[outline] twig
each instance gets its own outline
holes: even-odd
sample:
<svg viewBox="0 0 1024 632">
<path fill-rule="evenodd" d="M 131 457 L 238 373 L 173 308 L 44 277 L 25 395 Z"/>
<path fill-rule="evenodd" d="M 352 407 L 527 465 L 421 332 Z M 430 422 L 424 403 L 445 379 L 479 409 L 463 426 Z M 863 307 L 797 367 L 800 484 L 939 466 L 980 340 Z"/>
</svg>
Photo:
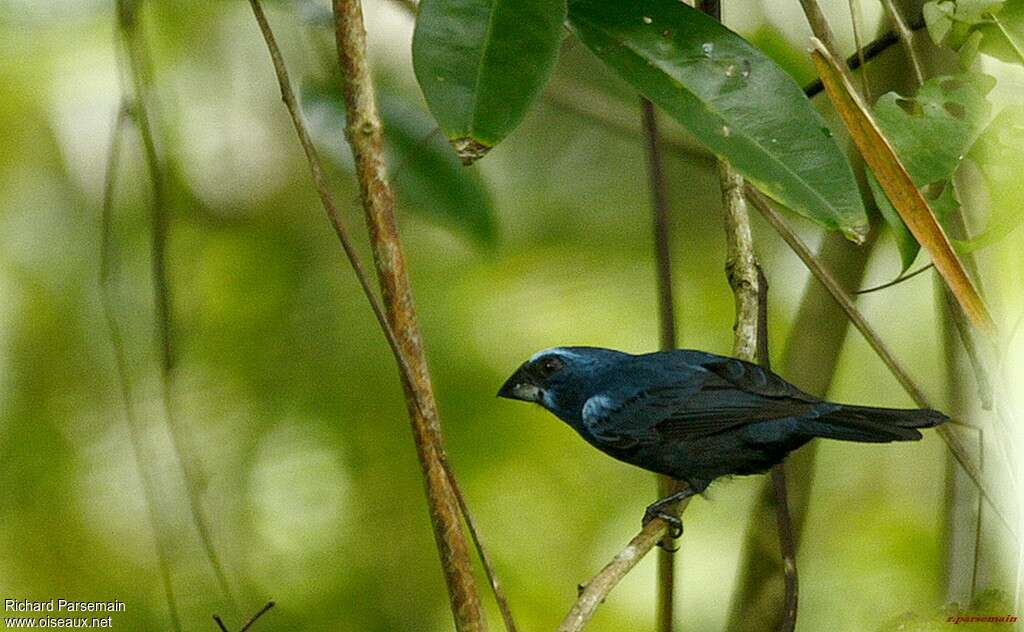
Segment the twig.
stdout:
<svg viewBox="0 0 1024 632">
<path fill-rule="evenodd" d="M 232 609 L 238 611 L 237 605 L 213 542 L 212 533 L 199 496 L 200 482 L 203 478 L 194 459 L 195 452 L 190 444 L 188 432 L 180 425 L 172 400 L 174 361 L 172 342 L 172 323 L 170 287 L 167 270 L 166 249 L 168 229 L 167 202 L 163 168 L 156 146 L 148 111 L 150 99 L 149 81 L 151 66 L 147 49 L 140 34 L 136 0 L 117 0 L 118 23 L 128 55 L 128 69 L 135 95 L 133 113 L 142 141 L 151 189 L 150 210 L 152 225 L 152 277 L 154 289 L 155 317 L 159 343 L 161 382 L 161 396 L 173 449 L 185 482 L 190 512 L 205 553 L 220 589 Z"/>
<path fill-rule="evenodd" d="M 732 596 L 728 621 L 723 629 L 733 632 L 758 632 L 777 629 L 785 619 L 785 562 L 776 552 L 780 543 L 776 521 L 770 519 L 776 512 L 777 499 L 772 479 L 768 477 L 760 487 L 751 518 L 748 522 L 739 567 L 742 571 Z M 821 284 L 811 277 L 805 284 L 799 306 L 782 352 L 781 374 L 806 392 L 820 396 L 826 395 L 833 380 L 841 350 L 850 326 L 849 321 Z M 786 459 L 787 497 L 795 546 L 799 545 L 814 480 L 817 445 L 813 441 Z M 838 233 L 833 232 L 825 235 L 817 256 L 839 276 L 844 288 L 859 285 L 872 250 L 878 242 L 873 232 L 864 246 L 855 246 Z M 815 358 L 814 362 L 808 363 L 806 358 Z"/>
<path fill-rule="evenodd" d="M 919 60 L 913 48 L 913 34 L 893 1 L 894 0 L 881 0 L 895 28 L 895 31 L 906 51 L 913 73 L 918 84 L 924 84 L 924 74 Z"/>
<path fill-rule="evenodd" d="M 486 626 L 459 518 L 458 504 L 450 487 L 443 465 L 437 457 L 443 450 L 438 414 L 422 344 L 412 295 L 394 213 L 394 195 L 388 182 L 383 151 L 382 125 L 378 114 L 366 52 L 366 36 L 360 0 L 333 0 L 335 31 L 342 79 L 342 90 L 346 108 L 346 137 L 352 149 L 370 239 L 388 318 L 413 375 L 403 379 L 415 441 L 424 475 L 431 518 L 448 587 L 455 624 L 460 632 L 484 630 Z"/>
<path fill-rule="evenodd" d="M 654 105 L 648 99 L 641 97 L 642 123 L 645 139 L 652 210 L 658 305 L 660 350 L 670 350 L 676 348 L 676 323 L 671 268 L 671 259 L 669 225 L 669 200 L 661 153 L 656 111 Z M 671 550 L 672 538 L 667 535 L 658 554 L 656 629 L 660 632 L 671 632 L 673 628 L 675 557 Z M 676 482 L 671 477 L 657 475 L 658 498 L 666 497 L 678 491 Z"/>
<path fill-rule="evenodd" d="M 245 632 L 251 628 L 260 618 L 276 605 L 274 601 L 269 601 L 266 605 L 256 613 L 240 628 L 239 632 Z"/>
<path fill-rule="evenodd" d="M 757 362 L 770 369 L 767 326 L 767 282 L 755 255 L 748 211 L 744 192 L 745 184 L 743 178 L 724 160 L 718 163 L 724 203 L 724 214 L 727 249 L 726 271 L 730 286 L 733 290 L 736 310 L 733 355 L 749 362 Z M 776 500 L 776 511 L 780 549 L 784 562 L 785 594 L 785 610 L 780 632 L 791 632 L 795 626 L 797 597 L 797 575 L 795 559 L 795 541 L 787 503 L 783 465 L 781 463 L 772 468 L 771 474 Z"/>
<path fill-rule="evenodd" d="M 821 264 L 803 241 L 760 192 L 748 185 L 746 189 L 748 198 L 803 262 L 817 279 L 822 283 L 893 375 L 918 406 L 925 408 L 929 407 L 928 399 L 856 307 L 849 296 L 836 280 L 830 271 Z M 938 426 L 936 430 L 943 439 L 959 463 L 969 475 L 1014 539 L 1018 538 L 1017 531 L 1004 516 L 983 478 L 979 466 L 974 463 L 960 439 L 947 425 Z"/>
<path fill-rule="evenodd" d="M 848 5 L 850 10 L 852 27 L 856 49 L 855 54 L 860 66 L 863 70 L 860 74 L 862 96 L 867 103 L 873 103 L 865 61 L 864 49 L 861 30 L 863 27 L 863 14 L 861 8 L 860 0 L 848 0 Z"/>
<path fill-rule="evenodd" d="M 478 529 L 456 478 L 448 463 L 445 455 L 441 455 L 446 474 L 460 508 L 476 550 L 494 595 L 507 632 L 518 632 L 511 609 L 494 565 L 480 537 Z"/>
<path fill-rule="evenodd" d="M 839 49 L 835 39 L 834 34 L 817 0 L 800 0 L 800 3 L 813 33 L 823 44 L 835 59 L 844 59 L 839 53 Z M 847 78 L 852 83 L 849 66 L 845 65 L 840 68 Z"/>
<path fill-rule="evenodd" d="M 213 619 L 218 626 L 221 632 L 229 632 L 229 631 L 225 624 L 219 615 L 213 615 Z"/>
<path fill-rule="evenodd" d="M 602 570 L 583 586 L 577 600 L 559 626 L 556 632 L 579 632 L 593 616 L 597 608 L 612 590 L 653 547 L 663 539 L 667 531 L 667 525 L 663 519 L 657 518 L 647 523 L 641 530 Z M 684 509 L 689 499 L 686 499 L 674 512 L 676 516 Z"/>
<path fill-rule="evenodd" d="M 418 454 L 424 474 L 430 514 L 452 604 L 453 615 L 459 630 L 484 630 L 485 625 L 470 566 L 466 544 L 462 536 L 454 491 L 455 479 L 447 464 L 436 418 L 436 411 L 417 332 L 392 210 L 393 198 L 386 182 L 381 154 L 380 125 L 365 62 L 365 35 L 360 6 L 342 2 L 334 5 L 343 70 L 347 79 L 345 89 L 349 135 L 357 161 L 361 190 L 385 296 L 390 310 L 396 310 L 395 318 L 389 318 L 370 286 L 367 275 L 330 193 L 317 152 L 303 120 L 281 53 L 259 0 L 249 0 L 271 58 L 283 100 L 304 151 L 321 202 L 398 365 L 404 386 Z M 396 275 L 405 283 L 404 291 L 397 291 Z M 420 365 L 413 371 L 410 357 Z M 345 54 L 346 49 L 356 53 L 355 57 Z"/>
<path fill-rule="evenodd" d="M 934 267 L 934 263 L 930 263 L 910 273 L 902 274 L 895 279 L 885 283 L 867 288 L 853 291 L 850 293 L 854 295 L 859 295 L 871 293 L 885 289 L 902 283 Z"/>
<path fill-rule="evenodd" d="M 157 508 L 157 486 L 152 474 L 145 466 L 143 435 L 131 401 L 131 377 L 128 369 L 123 337 L 116 318 L 113 291 L 113 210 L 123 133 L 130 119 L 130 107 L 123 96 L 111 134 L 111 142 L 107 160 L 101 218 L 100 270 L 99 282 L 103 311 L 114 354 L 120 393 L 136 468 L 140 478 L 147 515 L 153 536 L 160 576 L 168 606 L 172 629 L 178 632 L 182 630 L 172 583 L 166 535 L 162 533 Z"/>
</svg>

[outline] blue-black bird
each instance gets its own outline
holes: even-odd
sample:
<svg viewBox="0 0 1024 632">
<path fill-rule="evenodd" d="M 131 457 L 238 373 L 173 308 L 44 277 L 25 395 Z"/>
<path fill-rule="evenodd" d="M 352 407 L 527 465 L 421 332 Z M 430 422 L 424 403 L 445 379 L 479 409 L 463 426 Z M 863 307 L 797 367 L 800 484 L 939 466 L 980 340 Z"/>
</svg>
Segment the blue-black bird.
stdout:
<svg viewBox="0 0 1024 632">
<path fill-rule="evenodd" d="M 677 350 L 635 355 L 609 349 L 590 347 L 558 347 L 539 352 L 520 366 L 498 391 L 500 397 L 538 403 L 568 424 L 593 446 L 619 460 L 686 482 L 688 488 L 651 504 L 645 511 L 643 523 L 660 516 L 671 525 L 673 538 L 682 533 L 681 521 L 664 510 L 671 504 L 704 491 L 713 479 L 723 476 L 762 473 L 783 460 L 787 454 L 816 437 L 859 442 L 884 442 L 918 440 L 921 436 L 917 429 L 936 426 L 949 418 L 933 409 L 891 409 L 833 403 L 808 395 L 769 370 L 742 360 L 694 350 Z"/>
</svg>

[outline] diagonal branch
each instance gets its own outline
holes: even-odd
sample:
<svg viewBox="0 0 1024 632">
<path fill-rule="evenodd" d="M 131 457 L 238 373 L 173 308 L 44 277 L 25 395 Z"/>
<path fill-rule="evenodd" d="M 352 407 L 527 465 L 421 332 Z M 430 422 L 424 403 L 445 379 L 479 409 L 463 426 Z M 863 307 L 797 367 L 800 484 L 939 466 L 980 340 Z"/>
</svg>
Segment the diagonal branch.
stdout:
<svg viewBox="0 0 1024 632">
<path fill-rule="evenodd" d="M 746 188 L 747 197 L 829 292 L 861 334 L 915 403 L 924 408 L 930 407 L 927 397 L 892 353 L 857 308 L 848 294 L 839 284 L 829 269 L 825 268 L 795 231 L 789 226 L 765 196 L 748 184 Z M 1008 521 L 984 479 L 979 465 L 971 457 L 966 446 L 952 428 L 947 424 L 936 427 L 936 431 L 945 442 L 958 462 L 962 466 L 1012 536 L 1018 538 L 1017 530 Z"/>
<path fill-rule="evenodd" d="M 258 0 L 249 0 L 271 58 L 283 100 L 305 155 L 320 200 L 399 368 L 404 383 L 418 452 L 423 467 L 436 539 L 449 586 L 454 615 L 459 629 L 476 630 L 485 628 L 468 561 L 468 554 L 454 509 L 455 504 L 460 506 L 470 529 L 509 630 L 515 631 L 506 600 L 490 561 L 475 531 L 475 526 L 446 457 L 436 422 L 436 411 L 428 384 L 429 404 L 420 401 L 424 391 L 412 389 L 422 374 L 414 372 L 406 355 L 405 342 L 399 339 L 384 308 L 371 287 L 364 267 L 355 249 L 328 187 L 319 158 L 304 121 L 288 75 L 287 69 L 272 30 Z M 424 423 L 431 408 L 435 419 L 435 425 Z M 357 29 L 362 30 L 361 14 Z"/>
<path fill-rule="evenodd" d="M 343 82 L 342 90 L 346 108 L 346 137 L 353 153 L 365 217 L 388 320 L 411 372 L 402 376 L 417 451 L 424 477 L 430 515 L 448 588 L 456 628 L 461 632 L 485 630 L 486 626 L 459 517 L 459 507 L 440 456 L 444 449 L 439 419 L 420 334 L 417 317 L 394 212 L 394 195 L 388 181 L 383 153 L 383 135 L 366 54 L 366 36 L 360 0 L 334 0 L 335 34 Z"/>
</svg>

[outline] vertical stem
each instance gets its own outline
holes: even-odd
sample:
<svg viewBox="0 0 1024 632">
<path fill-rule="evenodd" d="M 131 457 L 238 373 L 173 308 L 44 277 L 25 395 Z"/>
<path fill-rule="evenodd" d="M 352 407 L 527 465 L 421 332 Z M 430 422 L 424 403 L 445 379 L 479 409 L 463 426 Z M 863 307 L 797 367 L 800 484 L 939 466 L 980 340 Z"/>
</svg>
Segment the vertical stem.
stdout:
<svg viewBox="0 0 1024 632">
<path fill-rule="evenodd" d="M 129 440 L 136 469 L 140 477 L 148 522 L 153 535 L 160 577 L 168 607 L 172 628 L 177 632 L 182 631 L 171 575 L 168 537 L 161 528 L 157 507 L 157 485 L 153 474 L 145 465 L 143 433 L 131 402 L 132 387 L 121 330 L 116 318 L 113 291 L 113 206 L 123 133 L 130 116 L 127 103 L 123 102 L 119 110 L 112 133 L 111 145 L 107 161 L 101 222 L 100 274 L 99 282 L 102 296 L 102 308 L 113 350 L 121 400 L 129 433 Z"/>
<path fill-rule="evenodd" d="M 860 0 L 848 0 L 851 16 L 851 21 L 856 49 L 855 55 L 856 55 L 861 72 L 860 73 L 862 96 L 866 103 L 870 104 L 873 103 L 869 84 L 867 68 L 865 62 L 865 57 L 862 32 L 863 24 L 863 16 Z"/>
<path fill-rule="evenodd" d="M 378 114 L 366 52 L 366 37 L 360 0 L 334 0 L 335 33 L 343 81 L 342 90 L 346 106 L 346 137 L 353 151 L 363 207 L 388 320 L 411 371 L 411 379 L 402 376 L 418 456 L 422 467 L 430 515 L 447 585 L 456 628 L 461 632 L 486 630 L 486 626 L 470 563 L 467 544 L 461 529 L 458 506 L 439 455 L 443 449 L 437 410 L 421 339 L 404 257 L 394 215 L 394 196 L 387 178 L 383 154 L 382 125 Z"/>
<path fill-rule="evenodd" d="M 660 349 L 668 350 L 676 348 L 676 324 L 672 283 L 669 220 L 669 204 L 661 152 L 655 107 L 648 99 L 641 97 L 642 125 L 646 142 L 649 182 L 653 215 L 653 229 L 655 250 L 660 340 Z M 671 632 L 673 628 L 675 557 L 670 551 L 673 545 L 671 537 L 667 535 L 658 554 L 657 587 L 658 585 L 656 628 L 659 632 Z M 677 491 L 679 485 L 671 477 L 657 475 L 657 490 L 659 499 Z"/>
<path fill-rule="evenodd" d="M 771 480 L 763 485 L 758 494 L 753 516 L 745 535 L 737 589 L 733 594 L 728 622 L 725 629 L 731 632 L 759 632 L 780 627 L 785 617 L 785 564 L 775 553 L 779 536 L 777 527 L 767 516 L 776 513 L 777 497 Z M 783 376 L 806 392 L 824 397 L 830 387 L 850 322 L 822 285 L 813 278 L 808 280 L 784 350 L 781 363 Z M 786 461 L 787 481 L 787 505 L 790 509 L 794 547 L 799 545 L 813 482 L 816 446 L 813 441 L 789 456 Z M 823 263 L 835 271 L 844 287 L 856 287 L 860 285 L 869 255 L 877 240 L 871 239 L 859 249 L 836 232 L 825 236 L 819 255 Z M 815 358 L 816 362 L 808 363 L 806 358 Z"/>
<path fill-rule="evenodd" d="M 767 330 L 767 283 L 755 255 L 745 194 L 745 183 L 726 161 L 719 161 L 719 172 L 724 202 L 727 249 L 726 273 L 734 294 L 736 311 L 733 356 L 749 361 L 757 361 L 766 368 L 770 366 Z M 784 562 L 785 604 L 783 621 L 779 628 L 782 632 L 792 632 L 795 626 L 797 599 L 797 575 L 795 559 L 795 543 L 787 503 L 783 466 L 780 462 L 771 472 L 776 501 L 776 511 L 780 549 Z"/>
<path fill-rule="evenodd" d="M 119 26 L 128 52 L 128 68 L 135 95 L 133 114 L 141 137 L 151 188 L 150 206 L 152 229 L 151 252 L 156 324 L 159 343 L 161 378 L 161 396 L 173 449 L 185 482 L 190 512 L 205 553 L 219 587 L 230 607 L 237 613 L 238 608 L 214 544 L 209 522 L 202 507 L 199 492 L 202 475 L 196 462 L 187 431 L 181 426 L 173 405 L 172 393 L 174 365 L 170 284 L 168 279 L 166 247 L 169 221 L 163 167 L 156 146 L 148 111 L 150 101 L 149 80 L 151 71 L 148 53 L 139 31 L 137 0 L 117 0 Z"/>
</svg>

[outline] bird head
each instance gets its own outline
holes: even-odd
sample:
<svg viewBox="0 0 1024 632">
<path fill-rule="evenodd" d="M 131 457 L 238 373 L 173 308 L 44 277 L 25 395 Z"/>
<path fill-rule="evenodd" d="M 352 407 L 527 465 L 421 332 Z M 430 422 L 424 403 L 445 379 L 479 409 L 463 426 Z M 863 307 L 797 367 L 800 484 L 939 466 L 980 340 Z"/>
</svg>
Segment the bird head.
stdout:
<svg viewBox="0 0 1024 632">
<path fill-rule="evenodd" d="M 539 352 L 521 365 L 504 384 L 498 392 L 499 397 L 537 403 L 564 420 L 574 423 L 581 415 L 583 404 L 598 388 L 607 369 L 629 356 L 621 352 L 593 347 L 556 347 Z"/>
</svg>

